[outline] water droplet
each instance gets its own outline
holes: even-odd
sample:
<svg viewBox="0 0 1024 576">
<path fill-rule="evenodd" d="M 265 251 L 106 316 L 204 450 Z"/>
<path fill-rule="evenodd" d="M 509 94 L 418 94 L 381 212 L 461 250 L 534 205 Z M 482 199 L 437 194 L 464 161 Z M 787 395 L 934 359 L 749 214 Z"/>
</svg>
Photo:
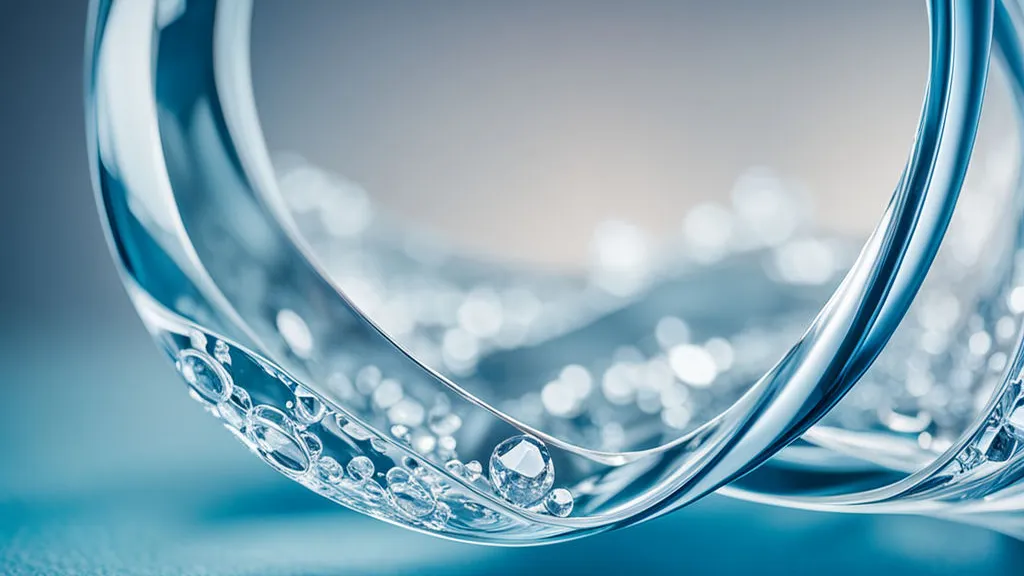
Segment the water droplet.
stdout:
<svg viewBox="0 0 1024 576">
<path fill-rule="evenodd" d="M 223 364 L 227 365 L 231 365 L 231 361 L 230 350 L 227 344 L 221 340 L 217 340 L 214 347 L 214 358 Z"/>
<path fill-rule="evenodd" d="M 363 494 L 369 502 L 377 505 L 381 505 L 387 502 L 388 498 L 388 493 L 376 482 L 371 480 L 362 484 L 362 488 Z"/>
<path fill-rule="evenodd" d="M 450 460 L 445 464 L 445 468 L 448 472 L 454 476 L 461 478 L 466 476 L 467 472 L 464 464 L 458 460 Z"/>
<path fill-rule="evenodd" d="M 329 483 L 335 484 L 339 483 L 343 480 L 345 471 L 339 463 L 335 459 L 328 456 L 320 459 L 318 463 L 318 468 L 322 479 Z"/>
<path fill-rule="evenodd" d="M 400 424 L 395 425 L 391 426 L 390 431 L 391 435 L 395 438 L 402 442 L 409 442 L 410 437 L 410 433 L 409 428 L 405 426 Z"/>
<path fill-rule="evenodd" d="M 712 384 L 718 375 L 718 368 L 712 355 L 703 347 L 686 344 L 682 344 L 672 348 L 669 352 L 669 362 L 677 377 L 684 382 L 693 386 L 703 388 Z"/>
<path fill-rule="evenodd" d="M 397 508 L 406 514 L 414 518 L 422 518 L 428 516 L 434 511 L 436 503 L 430 492 L 415 482 L 398 482 L 396 483 L 389 483 L 388 490 L 392 497 Z"/>
<path fill-rule="evenodd" d="M 382 374 L 379 368 L 373 365 L 363 367 L 356 375 L 355 382 L 355 389 L 362 394 L 367 395 L 371 394 L 374 390 L 381 382 L 382 378 Z"/>
<path fill-rule="evenodd" d="M 374 464 L 370 459 L 364 456 L 356 456 L 348 463 L 347 468 L 348 473 L 352 478 L 358 482 L 362 482 L 372 478 L 375 470 Z"/>
<path fill-rule="evenodd" d="M 434 521 L 437 525 L 442 526 L 447 523 L 451 516 L 451 508 L 446 504 L 442 502 L 438 502 L 435 508 Z"/>
<path fill-rule="evenodd" d="M 465 468 L 468 475 L 468 480 L 475 481 L 481 475 L 483 471 L 482 466 L 480 462 L 476 460 L 472 460 L 465 464 Z"/>
<path fill-rule="evenodd" d="M 545 499 L 544 502 L 545 509 L 551 514 L 558 517 L 567 517 L 571 514 L 574 504 L 574 499 L 571 493 L 566 489 L 562 488 L 558 488 L 551 491 Z"/>
<path fill-rule="evenodd" d="M 1004 462 L 1010 459 L 1017 447 L 1018 440 L 1014 434 L 1006 427 L 1000 427 L 993 431 L 988 431 L 982 436 L 981 444 L 984 455 L 987 460 L 993 462 Z"/>
<path fill-rule="evenodd" d="M 202 332 L 198 330 L 191 330 L 189 334 L 189 338 L 192 348 L 199 350 L 205 350 L 207 345 L 207 339 L 206 335 Z"/>
<path fill-rule="evenodd" d="M 505 499 L 519 506 L 528 507 L 540 501 L 550 490 L 554 481 L 554 467 L 545 445 L 539 440 L 530 436 L 523 435 L 510 438 L 499 444 L 494 450 L 490 459 L 489 476 L 496 489 Z"/>
<path fill-rule="evenodd" d="M 306 445 L 312 459 L 317 459 L 322 452 L 323 446 L 321 441 L 318 436 L 309 432 L 304 432 L 300 435 Z"/>
<path fill-rule="evenodd" d="M 327 411 L 325 406 L 318 398 L 305 388 L 298 386 L 295 391 L 294 412 L 297 420 L 301 423 L 307 425 L 312 425 L 320 422 L 323 418 Z"/>
<path fill-rule="evenodd" d="M 432 412 L 429 417 L 428 421 L 428 425 L 431 430 L 439 436 L 450 436 L 459 430 L 462 424 L 461 418 L 456 414 L 452 412 L 443 412 L 445 413 Z"/>
<path fill-rule="evenodd" d="M 412 476 L 408 471 L 400 467 L 393 467 L 387 471 L 386 478 L 388 484 L 405 483 L 412 481 Z"/>
<path fill-rule="evenodd" d="M 385 454 L 389 448 L 388 444 L 385 440 L 375 437 L 370 439 L 370 444 L 373 449 L 379 453 Z"/>
<path fill-rule="evenodd" d="M 369 439 L 372 437 L 372 433 L 360 424 L 351 421 L 344 424 L 342 428 L 343 432 L 352 438 L 357 441 L 364 441 Z"/>
<path fill-rule="evenodd" d="M 310 468 L 311 459 L 306 442 L 300 438 L 297 425 L 285 414 L 272 406 L 261 405 L 254 408 L 247 417 L 246 434 L 261 456 L 274 467 L 288 474 L 302 474 Z"/>
<path fill-rule="evenodd" d="M 217 407 L 218 412 L 225 421 L 232 426 L 239 429 L 243 427 L 248 413 L 252 406 L 251 398 L 247 392 L 242 387 L 234 386 L 230 397 L 227 401 L 220 403 Z"/>
<path fill-rule="evenodd" d="M 232 381 L 230 376 L 223 366 L 218 363 L 206 353 L 195 349 L 186 349 L 179 352 L 177 364 L 178 369 L 199 400 L 212 404 L 217 404 L 230 398 L 232 390 Z"/>
<path fill-rule="evenodd" d="M 438 482 L 439 479 L 427 466 L 419 465 L 412 469 L 413 476 L 425 484 L 432 484 Z"/>
<path fill-rule="evenodd" d="M 424 423 L 425 415 L 425 411 L 422 405 L 418 402 L 410 398 L 406 397 L 400 400 L 390 407 L 387 413 L 389 420 L 394 424 L 399 424 L 411 427 L 417 427 Z"/>
<path fill-rule="evenodd" d="M 437 447 L 439 452 L 451 454 L 455 451 L 457 446 L 457 442 L 454 437 L 450 436 L 443 436 L 437 439 Z"/>
<path fill-rule="evenodd" d="M 449 523 L 459 528 L 471 530 L 482 529 L 492 529 L 502 522 L 502 516 L 493 510 L 462 495 L 456 495 L 446 499 L 445 504 L 450 507 L 451 514 L 449 518 Z"/>
</svg>

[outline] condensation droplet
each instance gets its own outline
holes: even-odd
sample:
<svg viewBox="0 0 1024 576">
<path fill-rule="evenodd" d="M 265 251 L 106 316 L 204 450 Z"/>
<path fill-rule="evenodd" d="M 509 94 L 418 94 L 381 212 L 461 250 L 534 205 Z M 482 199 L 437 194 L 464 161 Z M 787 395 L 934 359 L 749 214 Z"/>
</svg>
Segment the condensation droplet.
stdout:
<svg viewBox="0 0 1024 576">
<path fill-rule="evenodd" d="M 311 456 L 306 442 L 300 437 L 298 426 L 285 414 L 272 406 L 262 405 L 254 408 L 248 415 L 246 429 L 246 436 L 253 444 L 258 453 L 270 464 L 281 471 L 291 475 L 304 473 L 310 468 Z"/>
<path fill-rule="evenodd" d="M 368 458 L 364 456 L 356 456 L 350 461 L 346 467 L 348 473 L 356 482 L 363 482 L 373 477 L 375 469 L 373 462 Z"/>
<path fill-rule="evenodd" d="M 225 368 L 209 355 L 199 350 L 191 349 L 184 349 L 178 355 L 177 366 L 179 371 L 198 399 L 209 404 L 217 404 L 230 398 L 233 386 L 232 380 Z"/>
<path fill-rule="evenodd" d="M 314 394 L 299 385 L 294 392 L 295 401 L 294 412 L 297 420 L 304 425 L 312 425 L 321 421 L 326 413 L 326 407 Z"/>
</svg>

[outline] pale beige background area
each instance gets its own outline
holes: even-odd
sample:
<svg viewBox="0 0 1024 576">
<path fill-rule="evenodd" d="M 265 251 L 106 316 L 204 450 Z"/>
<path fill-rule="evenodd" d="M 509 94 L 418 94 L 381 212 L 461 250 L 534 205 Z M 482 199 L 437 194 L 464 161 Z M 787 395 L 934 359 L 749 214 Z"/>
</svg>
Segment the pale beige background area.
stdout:
<svg viewBox="0 0 1024 576">
<path fill-rule="evenodd" d="M 256 91 L 271 149 L 292 149 L 360 183 L 394 212 L 426 222 L 473 250 L 520 260 L 572 265 L 585 259 L 588 238 L 596 223 L 609 218 L 629 219 L 662 236 L 677 230 L 686 207 L 701 199 L 726 198 L 734 179 L 750 165 L 768 165 L 809 187 L 824 225 L 843 232 L 865 233 L 881 213 L 909 152 L 927 77 L 928 29 L 925 2 L 918 0 L 675 0 L 536 0 L 506 1 L 448 0 L 433 2 L 324 2 L 315 10 L 288 12 L 286 3 L 258 3 L 254 30 Z"/>
</svg>

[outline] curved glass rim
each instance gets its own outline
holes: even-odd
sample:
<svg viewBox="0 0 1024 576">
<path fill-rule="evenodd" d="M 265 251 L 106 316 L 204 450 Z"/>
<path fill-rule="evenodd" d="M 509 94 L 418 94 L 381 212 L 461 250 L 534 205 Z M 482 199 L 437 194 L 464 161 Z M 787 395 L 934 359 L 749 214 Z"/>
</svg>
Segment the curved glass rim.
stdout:
<svg viewBox="0 0 1024 576">
<path fill-rule="evenodd" d="M 687 435 L 656 448 L 632 453 L 607 453 L 581 448 L 519 422 L 475 397 L 450 379 L 415 358 L 353 304 L 322 269 L 288 217 L 280 201 L 253 100 L 248 61 L 248 36 L 252 2 L 216 2 L 213 26 L 216 97 L 230 140 L 226 145 L 236 153 L 251 190 L 320 284 L 329 288 L 342 304 L 374 329 L 382 342 L 429 378 L 510 425 L 577 456 L 614 465 L 656 453 L 670 455 L 677 471 L 636 501 L 642 510 L 612 512 L 589 518 L 537 519 L 558 525 L 594 528 L 595 522 L 628 524 L 663 513 L 699 498 L 761 464 L 812 426 L 849 390 L 881 350 L 906 311 L 934 257 L 952 215 L 973 146 L 987 74 L 993 23 L 993 0 L 930 0 L 931 48 L 929 82 L 913 152 L 890 205 L 850 272 L 801 340 L 731 408 Z M 89 116 L 95 187 L 102 207 L 104 193 L 97 174 L 101 153 L 97 145 L 93 72 L 88 79 Z M 90 70 L 94 64 L 102 34 L 102 16 L 115 0 L 94 1 Z M 295 374 L 307 374 L 304 366 L 289 360 L 284 366 Z M 108 238 L 116 254 L 120 254 L 108 220 Z M 689 445 L 698 440 L 704 443 L 700 451 Z M 129 268 L 121 261 L 123 275 L 130 277 Z M 220 294 L 229 311 L 231 304 Z"/>
</svg>

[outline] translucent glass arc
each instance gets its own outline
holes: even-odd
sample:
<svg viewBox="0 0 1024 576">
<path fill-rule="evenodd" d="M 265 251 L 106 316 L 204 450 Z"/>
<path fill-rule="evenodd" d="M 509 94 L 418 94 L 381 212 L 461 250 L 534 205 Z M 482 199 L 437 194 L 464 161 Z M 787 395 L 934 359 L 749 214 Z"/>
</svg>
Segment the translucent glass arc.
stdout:
<svg viewBox="0 0 1024 576">
<path fill-rule="evenodd" d="M 295 380 L 314 386 L 324 369 L 316 361 L 291 354 L 281 334 L 233 282 L 239 270 L 273 268 L 277 289 L 302 296 L 304 317 L 320 317 L 355 344 L 389 358 L 402 369 L 514 431 L 525 432 L 545 442 L 556 458 L 645 471 L 622 485 L 607 505 L 594 504 L 584 515 L 562 518 L 539 515 L 490 499 L 490 504 L 533 527 L 524 533 L 464 534 L 412 525 L 444 536 L 512 544 L 558 540 L 635 523 L 688 504 L 756 468 L 810 428 L 836 404 L 871 364 L 907 310 L 936 254 L 963 184 L 981 112 L 995 18 L 992 0 L 930 0 L 931 46 L 929 81 L 914 147 L 891 202 L 851 270 L 800 341 L 734 405 L 715 419 L 673 442 L 653 449 L 611 453 L 580 446 L 519 422 L 486 403 L 402 348 L 336 286 L 317 262 L 283 206 L 260 128 L 249 76 L 248 47 L 251 3 L 244 1 L 186 3 L 149 0 L 100 0 L 93 2 L 88 83 L 88 113 L 95 180 L 102 215 L 126 285 L 151 329 L 161 339 L 161 317 L 175 317 L 166 324 L 198 325 L 260 358 L 270 359 Z M 205 247 L 197 213 L 219 209 L 245 223 L 234 229 L 231 265 Z M 181 315 L 175 302 L 184 293 L 200 304 L 195 314 Z M 327 397 L 323 399 L 341 414 L 346 407 Z"/>
</svg>

